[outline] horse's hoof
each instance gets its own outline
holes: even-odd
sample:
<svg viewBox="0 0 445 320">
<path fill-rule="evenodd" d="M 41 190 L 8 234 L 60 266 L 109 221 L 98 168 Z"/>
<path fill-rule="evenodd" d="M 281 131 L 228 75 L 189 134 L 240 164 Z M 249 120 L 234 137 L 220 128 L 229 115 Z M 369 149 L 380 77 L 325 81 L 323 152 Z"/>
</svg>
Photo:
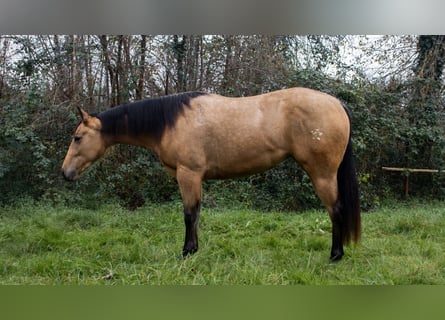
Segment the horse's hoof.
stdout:
<svg viewBox="0 0 445 320">
<path fill-rule="evenodd" d="M 188 255 L 192 255 L 199 249 L 195 248 L 184 248 L 182 252 L 183 259 L 184 257 L 185 259 Z"/>
<path fill-rule="evenodd" d="M 343 256 L 344 255 L 340 253 L 338 254 L 332 254 L 330 257 L 330 262 L 337 262 L 341 260 Z"/>
</svg>

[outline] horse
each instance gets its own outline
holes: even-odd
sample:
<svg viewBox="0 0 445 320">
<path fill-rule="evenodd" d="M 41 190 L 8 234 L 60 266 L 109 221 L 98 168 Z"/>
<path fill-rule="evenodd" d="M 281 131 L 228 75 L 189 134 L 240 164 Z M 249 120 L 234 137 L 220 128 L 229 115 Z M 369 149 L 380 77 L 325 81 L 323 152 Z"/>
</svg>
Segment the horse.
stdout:
<svg viewBox="0 0 445 320">
<path fill-rule="evenodd" d="M 328 211 L 332 226 L 332 241 L 330 261 L 339 261 L 344 255 L 343 245 L 359 241 L 361 232 L 359 192 L 351 141 L 351 115 L 339 100 L 331 95 L 308 88 L 289 88 L 249 97 L 228 97 L 198 91 L 145 99 L 114 107 L 97 114 L 90 114 L 78 107 L 81 120 L 74 134 L 62 166 L 63 177 L 69 181 L 75 180 L 114 144 L 128 144 L 147 148 L 156 154 L 165 170 L 177 180 L 182 198 L 185 228 L 185 238 L 182 254 L 184 258 L 198 250 L 198 226 L 202 195 L 202 182 L 207 179 L 224 179 L 250 175 L 270 169 L 289 157 L 293 158 L 309 176 L 316 193 Z"/>
</svg>

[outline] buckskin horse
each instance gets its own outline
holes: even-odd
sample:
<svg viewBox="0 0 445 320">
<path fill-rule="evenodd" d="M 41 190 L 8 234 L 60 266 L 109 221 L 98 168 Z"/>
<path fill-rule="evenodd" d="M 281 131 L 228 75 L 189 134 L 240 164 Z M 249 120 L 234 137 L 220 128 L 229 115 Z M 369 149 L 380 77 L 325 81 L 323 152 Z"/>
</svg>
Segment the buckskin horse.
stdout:
<svg viewBox="0 0 445 320">
<path fill-rule="evenodd" d="M 254 174 L 271 168 L 289 157 L 295 159 L 309 176 L 317 194 L 328 211 L 332 225 L 332 243 L 330 261 L 340 260 L 344 254 L 343 245 L 359 241 L 361 229 L 359 195 L 351 143 L 351 125 L 349 113 L 339 100 L 330 95 L 307 88 L 289 88 L 255 96 L 235 98 L 201 92 L 190 92 L 142 100 L 114 107 L 96 115 L 90 115 L 79 107 L 81 121 L 74 134 L 62 166 L 63 177 L 70 181 L 75 180 L 113 145 L 119 143 L 139 146 L 149 149 L 157 155 L 166 171 L 177 179 L 183 203 L 185 227 L 185 241 L 182 253 L 184 257 L 198 251 L 198 225 L 202 193 L 202 181 L 206 179 L 224 179 Z"/>
</svg>

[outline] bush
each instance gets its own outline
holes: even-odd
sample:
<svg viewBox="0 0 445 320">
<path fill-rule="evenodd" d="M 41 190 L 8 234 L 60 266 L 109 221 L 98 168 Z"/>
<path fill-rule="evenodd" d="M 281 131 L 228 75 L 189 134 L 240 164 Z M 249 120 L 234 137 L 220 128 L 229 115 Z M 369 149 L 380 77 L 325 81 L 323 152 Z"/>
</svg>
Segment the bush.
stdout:
<svg viewBox="0 0 445 320">
<path fill-rule="evenodd" d="M 179 198 L 179 193 L 176 181 L 165 172 L 156 156 L 145 149 L 131 146 L 114 146 L 100 162 L 93 174 L 97 180 L 101 183 L 103 189 L 103 193 L 115 196 L 119 200 L 121 204 L 129 209 L 133 210 L 143 205 L 147 202 L 151 202 L 160 203 L 177 199 Z"/>
<path fill-rule="evenodd" d="M 0 206 L 25 197 L 70 205 L 93 207 L 98 203 L 117 200 L 125 207 L 134 209 L 149 202 L 160 203 L 179 199 L 180 195 L 176 181 L 165 173 L 158 159 L 151 153 L 143 149 L 129 146 L 117 146 L 108 152 L 106 157 L 75 183 L 65 183 L 60 174 L 60 167 L 75 126 L 78 120 L 75 106 L 62 103 L 58 105 L 52 104 L 45 89 L 31 84 L 25 91 L 9 91 L 0 102 Z M 353 127 L 352 139 L 361 193 L 362 207 L 367 210 L 377 207 L 387 198 L 398 197 L 403 193 L 403 177 L 398 173 L 389 173 L 381 170 L 381 166 L 418 167 L 444 169 L 445 131 L 440 116 L 441 105 L 435 106 L 431 100 L 425 102 L 407 99 L 422 82 L 414 81 L 403 83 L 396 81 L 383 84 L 373 84 L 356 81 L 349 84 L 329 78 L 317 71 L 304 70 L 289 75 L 288 79 L 275 87 L 305 86 L 327 92 L 339 98 L 351 110 Z M 300 210 L 304 208 L 321 206 L 308 177 L 290 158 L 272 170 L 246 178 L 223 181 L 209 181 L 204 184 L 204 205 L 212 206 L 239 205 L 266 210 Z M 417 197 L 433 197 L 441 199 L 445 196 L 444 175 L 412 174 L 410 178 L 410 192 Z"/>
</svg>

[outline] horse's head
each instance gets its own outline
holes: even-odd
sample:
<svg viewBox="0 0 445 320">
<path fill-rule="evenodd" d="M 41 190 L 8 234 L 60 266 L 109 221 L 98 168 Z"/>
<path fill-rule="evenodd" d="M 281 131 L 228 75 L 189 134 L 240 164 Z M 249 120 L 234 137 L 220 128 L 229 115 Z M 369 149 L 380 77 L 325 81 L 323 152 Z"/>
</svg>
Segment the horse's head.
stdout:
<svg viewBox="0 0 445 320">
<path fill-rule="evenodd" d="M 101 132 L 102 125 L 100 120 L 93 116 L 91 116 L 80 108 L 78 108 L 82 120 L 76 130 L 62 165 L 62 173 L 65 179 L 71 181 L 75 180 L 98 159 L 103 155 L 106 149 L 105 141 Z"/>
</svg>

